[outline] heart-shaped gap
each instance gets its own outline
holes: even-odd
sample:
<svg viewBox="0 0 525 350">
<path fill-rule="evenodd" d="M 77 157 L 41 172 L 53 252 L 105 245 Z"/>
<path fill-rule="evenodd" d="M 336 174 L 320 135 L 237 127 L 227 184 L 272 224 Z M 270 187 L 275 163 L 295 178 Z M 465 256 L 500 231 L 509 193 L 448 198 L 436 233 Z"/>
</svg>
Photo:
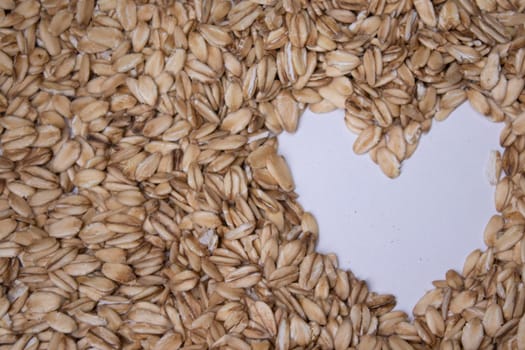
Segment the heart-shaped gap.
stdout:
<svg viewBox="0 0 525 350">
<path fill-rule="evenodd" d="M 485 171 L 491 150 L 501 149 L 498 142 L 502 125 L 486 120 L 465 103 L 444 122 L 435 123 L 430 133 L 423 137 L 415 154 L 404 163 L 401 176 L 394 180 L 388 179 L 368 157 L 354 155 L 352 145 L 356 137 L 347 131 L 342 120 L 344 112 L 339 110 L 325 115 L 318 115 L 306 110 L 296 134 L 280 134 L 279 139 L 280 151 L 286 158 L 294 176 L 299 200 L 305 209 L 314 213 L 320 225 L 318 250 L 323 253 L 336 252 L 341 268 L 352 270 L 359 278 L 367 280 L 371 289 L 381 293 L 393 293 L 397 299 L 397 308 L 410 313 L 413 306 L 431 285 L 432 280 L 442 279 L 448 269 L 461 270 L 465 258 L 472 250 L 483 247 L 482 232 L 490 216 L 495 213 L 494 202 L 494 187 L 490 185 Z"/>
</svg>

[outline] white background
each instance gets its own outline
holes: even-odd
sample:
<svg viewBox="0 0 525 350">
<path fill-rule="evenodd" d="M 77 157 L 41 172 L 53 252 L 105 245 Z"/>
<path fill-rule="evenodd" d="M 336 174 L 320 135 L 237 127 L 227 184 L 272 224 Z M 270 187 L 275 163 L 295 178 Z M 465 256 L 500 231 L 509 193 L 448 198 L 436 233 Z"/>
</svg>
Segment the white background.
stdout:
<svg viewBox="0 0 525 350">
<path fill-rule="evenodd" d="M 482 234 L 488 220 L 494 212 L 494 187 L 489 184 L 485 172 L 490 150 L 499 149 L 499 135 L 502 125 L 494 124 L 473 111 L 468 103 L 462 105 L 444 122 L 435 122 L 430 132 L 422 138 L 414 155 L 404 163 L 400 178 L 389 180 L 370 159 L 368 155 L 358 156 L 353 153 L 352 146 L 356 136 L 347 129 L 343 122 L 344 111 L 316 115 L 306 110 L 296 134 L 284 134 L 279 135 L 280 151 L 287 160 L 293 174 L 300 203 L 317 218 L 320 228 L 319 251 L 324 253 L 333 252 L 338 255 L 340 266 L 353 271 L 356 276 L 367 281 L 372 291 L 397 295 L 398 309 L 409 312 L 426 290 L 432 289 L 432 280 L 443 279 L 447 270 L 452 268 L 461 271 L 465 257 L 473 250 L 483 247 Z"/>
</svg>

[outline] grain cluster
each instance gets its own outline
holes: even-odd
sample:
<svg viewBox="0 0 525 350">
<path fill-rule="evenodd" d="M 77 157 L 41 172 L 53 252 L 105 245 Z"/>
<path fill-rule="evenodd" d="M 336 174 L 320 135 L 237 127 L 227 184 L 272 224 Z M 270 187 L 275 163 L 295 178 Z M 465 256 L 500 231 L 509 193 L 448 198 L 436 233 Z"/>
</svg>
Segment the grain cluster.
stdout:
<svg viewBox="0 0 525 350">
<path fill-rule="evenodd" d="M 141 0 L 0 0 L 0 350 L 149 349 L 338 349 L 525 349 L 525 92 L 525 4 L 518 0 L 239 0 L 147 1 Z M 422 135 L 466 100 L 489 119 L 506 124 L 500 138 L 505 152 L 491 154 L 490 180 L 495 186 L 496 215 L 491 218 L 484 233 L 486 249 L 470 253 L 461 271 L 450 270 L 414 307 L 413 318 L 395 309 L 395 296 L 376 294 L 350 272 L 339 269 L 336 256 L 314 251 L 319 229 L 313 216 L 303 210 L 294 191 L 294 181 L 284 158 L 278 152 L 277 133 L 295 131 L 304 108 L 320 113 L 344 108 L 346 126 L 358 135 L 352 150 L 370 157 L 388 177 L 398 177 L 402 162 L 413 154 Z"/>
</svg>

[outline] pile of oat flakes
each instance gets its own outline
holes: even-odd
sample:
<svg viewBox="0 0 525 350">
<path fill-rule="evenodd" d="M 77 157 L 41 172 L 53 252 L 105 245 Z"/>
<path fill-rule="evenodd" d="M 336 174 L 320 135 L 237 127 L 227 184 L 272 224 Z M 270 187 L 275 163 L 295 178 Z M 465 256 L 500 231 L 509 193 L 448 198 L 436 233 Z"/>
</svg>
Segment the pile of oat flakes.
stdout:
<svg viewBox="0 0 525 350">
<path fill-rule="evenodd" d="M 525 349 L 525 92 L 525 2 L 518 0 L 251 0 L 137 1 L 127 0 L 0 0 L 0 349 L 156 349 L 475 349 L 480 348 Z M 398 177 L 401 163 L 414 153 L 422 133 L 428 132 L 433 120 L 442 120 L 467 99 L 479 113 L 506 125 L 500 138 L 505 151 L 494 156 L 492 174 L 496 186 L 495 203 L 499 214 L 490 219 L 484 234 L 487 249 L 470 253 L 461 272 L 451 270 L 414 306 L 413 319 L 395 309 L 395 297 L 373 293 L 349 271 L 340 270 L 335 256 L 316 253 L 315 244 L 319 233 L 315 218 L 300 207 L 286 160 L 278 154 L 277 133 L 295 131 L 304 108 L 320 113 L 344 108 L 346 126 L 358 135 L 353 151 L 368 154 L 388 177 Z"/>
</svg>

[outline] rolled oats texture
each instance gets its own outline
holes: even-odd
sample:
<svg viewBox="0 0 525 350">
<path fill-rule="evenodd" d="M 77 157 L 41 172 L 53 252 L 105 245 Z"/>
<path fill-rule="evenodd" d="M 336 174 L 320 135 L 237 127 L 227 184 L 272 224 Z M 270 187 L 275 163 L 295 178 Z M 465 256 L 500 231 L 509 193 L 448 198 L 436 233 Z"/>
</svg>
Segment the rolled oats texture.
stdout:
<svg viewBox="0 0 525 350">
<path fill-rule="evenodd" d="M 513 3 L 458 1 L 381 2 L 339 1 L 329 2 L 225 0 L 151 3 L 131 0 L 23 1 L 0 0 L 0 168 L 1 258 L 0 263 L 0 347 L 10 349 L 142 349 L 187 348 L 286 349 L 304 346 L 327 348 L 447 348 L 496 346 L 523 349 L 524 290 L 522 277 L 525 252 L 520 156 L 524 147 L 518 119 L 523 112 L 524 61 L 522 6 Z M 445 120 L 456 107 L 468 98 L 493 121 L 505 123 L 501 136 L 503 174 L 495 189 L 495 205 L 502 219 L 486 249 L 472 252 L 461 271 L 448 274 L 416 305 L 412 324 L 404 312 L 394 311 L 395 297 L 374 293 L 350 272 L 339 269 L 336 256 L 315 253 L 318 226 L 300 206 L 286 161 L 279 156 L 275 133 L 295 131 L 306 105 L 320 113 L 344 106 L 346 127 L 359 134 L 373 124 L 382 128 L 382 139 L 367 153 L 390 178 L 399 175 L 398 167 L 416 150 L 421 134 L 428 133 L 434 120 Z M 238 114 L 221 127 L 227 116 L 246 107 L 252 115 Z M 438 325 L 435 308 L 446 324 L 443 333 Z M 351 340 L 344 332 L 351 324 Z"/>
</svg>

